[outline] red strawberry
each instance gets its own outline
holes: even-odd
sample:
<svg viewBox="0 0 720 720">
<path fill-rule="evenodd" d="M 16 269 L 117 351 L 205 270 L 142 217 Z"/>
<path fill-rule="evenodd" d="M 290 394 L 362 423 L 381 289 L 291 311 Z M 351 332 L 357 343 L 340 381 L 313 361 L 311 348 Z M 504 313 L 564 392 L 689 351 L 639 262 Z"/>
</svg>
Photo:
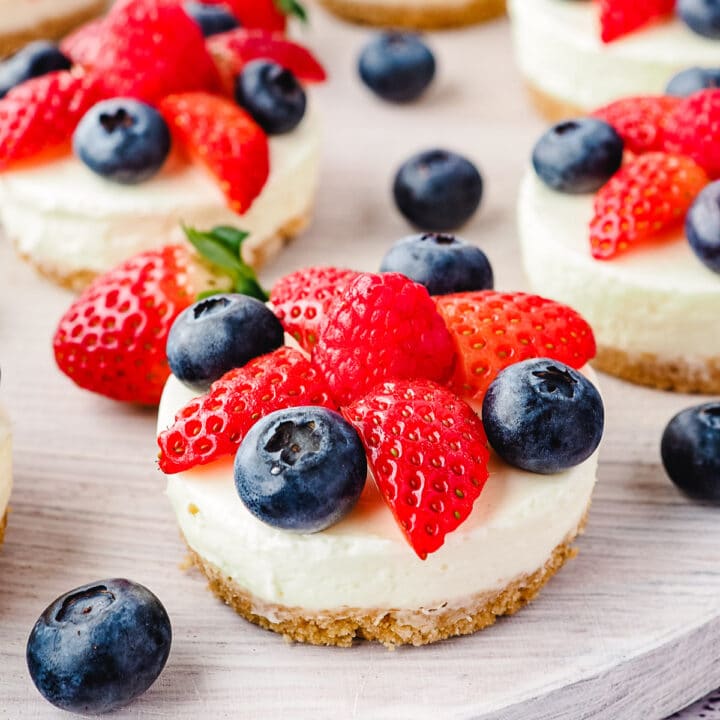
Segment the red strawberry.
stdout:
<svg viewBox="0 0 720 720">
<path fill-rule="evenodd" d="M 0 102 L 0 170 L 12 163 L 30 158 L 42 152 L 55 149 L 70 143 L 73 132 L 85 112 L 101 98 L 100 89 L 93 77 L 74 74 L 68 71 L 60 71 L 41 76 L 23 83 L 12 89 Z"/>
<path fill-rule="evenodd" d="M 306 20 L 306 12 L 300 3 L 295 0 L 205 0 L 210 4 L 227 4 L 243 27 L 247 28 L 281 32 L 285 31 L 288 16 L 294 15 L 302 20 Z"/>
<path fill-rule="evenodd" d="M 380 381 L 413 378 L 424 378 L 441 382 L 450 376 L 455 358 L 452 340 L 425 287 L 397 273 L 371 274 L 360 274 L 332 304 L 313 352 L 313 360 L 324 373 L 338 403 L 342 405 L 364 394 Z"/>
<path fill-rule="evenodd" d="M 681 100 L 668 119 L 667 124 L 665 149 L 669 152 L 680 153 L 690 157 L 708 172 L 712 179 L 720 177 L 720 144 L 718 140 L 720 133 L 720 89 L 703 90 Z"/>
<path fill-rule="evenodd" d="M 281 321 L 286 332 L 294 337 L 303 348 L 310 352 L 317 342 L 322 324 L 332 303 L 338 295 L 342 294 L 351 281 L 360 274 L 356 271 L 329 267 L 314 267 L 297 271 L 281 278 L 272 289 L 270 298 L 275 313 Z"/>
<path fill-rule="evenodd" d="M 264 132 L 246 112 L 231 101 L 205 93 L 187 93 L 166 97 L 160 102 L 160 110 L 168 124 L 176 141 L 187 149 L 191 156 L 204 165 L 217 180 L 226 197 L 230 208 L 240 214 L 246 212 L 263 188 L 269 175 L 269 148 L 268 139 Z"/>
<path fill-rule="evenodd" d="M 655 237 L 682 223 L 687 212 L 698 194 L 709 181 L 707 174 L 695 161 L 682 155 L 659 153 L 650 153 L 636 157 L 625 164 L 595 196 L 594 214 L 590 227 L 590 240 L 593 258 L 608 259 L 628 249 L 632 244 Z"/>
<path fill-rule="evenodd" d="M 177 414 L 174 424 L 158 436 L 158 443 L 160 448 L 159 465 L 164 472 L 171 474 L 211 462 L 220 457 L 234 454 L 247 433 L 257 420 L 276 410 L 307 405 L 318 405 L 335 409 L 327 385 L 317 369 L 298 351 L 284 346 L 267 355 L 257 358 L 241 368 L 231 371 L 214 383 L 207 394 L 192 401 Z"/>
<path fill-rule="evenodd" d="M 668 96 L 641 96 L 625 98 L 609 104 L 595 111 L 594 116 L 605 121 L 614 127 L 624 140 L 626 150 L 636 154 L 654 151 L 660 151 L 664 149 L 666 127 L 670 114 L 680 102 L 679 98 Z"/>
<path fill-rule="evenodd" d="M 675 8 L 675 0 L 599 0 L 600 10 L 601 35 L 603 42 L 608 43 L 645 26 L 656 20 L 672 15 Z"/>
<path fill-rule="evenodd" d="M 459 359 L 449 386 L 459 395 L 480 403 L 491 383 L 502 369 L 512 364 L 535 357 L 548 357 L 579 369 L 595 356 L 596 346 L 592 329 L 577 312 L 566 306 L 538 296 L 521 293 L 502 293 L 494 291 L 478 291 L 438 297 L 436 301 L 437 307 L 453 337 Z"/>
<path fill-rule="evenodd" d="M 85 67 L 92 67 L 99 57 L 103 49 L 104 21 L 100 18 L 88 21 L 62 40 L 60 47 L 61 51 L 76 64 Z"/>
<path fill-rule="evenodd" d="M 489 455 L 485 433 L 481 421 L 468 405 L 447 389 L 425 379 L 382 383 L 365 397 L 344 410 L 343 414 L 359 433 L 366 448 L 370 467 L 378 487 L 410 544 L 421 559 L 440 548 L 448 535 L 467 519 L 488 478 L 487 464 Z"/>
</svg>

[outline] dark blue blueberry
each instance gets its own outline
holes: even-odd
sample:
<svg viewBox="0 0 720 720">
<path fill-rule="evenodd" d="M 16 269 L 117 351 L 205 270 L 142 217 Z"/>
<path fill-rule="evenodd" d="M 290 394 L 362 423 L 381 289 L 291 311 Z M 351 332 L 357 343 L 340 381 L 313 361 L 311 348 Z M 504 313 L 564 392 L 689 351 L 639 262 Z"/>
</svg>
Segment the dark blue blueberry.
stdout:
<svg viewBox="0 0 720 720">
<path fill-rule="evenodd" d="M 693 251 L 703 264 L 716 273 L 720 273 L 720 181 L 715 181 L 703 189 L 694 202 L 686 216 L 685 229 L 686 236 Z"/>
<path fill-rule="evenodd" d="M 350 512 L 358 500 L 366 482 L 367 463 L 363 445 L 356 431 L 336 412 L 315 406 L 286 409 L 274 412 L 257 422 L 245 437 L 237 453 L 234 468 L 235 483 L 238 494 L 250 512 L 263 522 L 277 528 L 302 533 L 316 533 L 338 522 Z"/>
<path fill-rule="evenodd" d="M 284 332 L 280 321 L 265 304 L 254 298 L 241 294 L 219 294 L 202 299 L 183 311 L 175 320 L 168 335 L 166 353 L 172 373 L 187 386 L 201 392 L 206 391 L 212 383 L 230 370 L 244 366 L 250 360 L 273 351 L 284 344 Z"/>
<path fill-rule="evenodd" d="M 593 118 L 582 118 L 565 121 L 555 125 L 544 134 L 535 145 L 532 156 L 533 167 L 539 178 L 549 187 L 557 191 L 574 194 L 594 193 L 608 181 L 619 169 L 622 163 L 624 147 L 623 140 L 613 127 L 604 121 Z"/>
<path fill-rule="evenodd" d="M 54 71 L 70 69 L 72 64 L 69 58 L 63 54 L 55 44 L 45 41 L 36 41 L 29 44 L 12 56 L 0 63 L 0 98 L 4 97 L 12 88 L 32 78 L 38 77 Z"/>
<path fill-rule="evenodd" d="M 681 491 L 692 498 L 720 505 L 720 402 L 716 401 L 687 409 L 676 415 L 667 426 L 663 434 L 661 445 L 662 460 L 668 476 Z"/>
<path fill-rule="evenodd" d="M 266 133 L 273 135 L 288 133 L 295 129 L 304 117 L 306 109 L 306 94 L 293 73 L 275 62 L 264 60 L 255 60 L 245 66 L 236 79 L 235 88 L 235 97 L 238 104 L 249 112 Z"/>
<path fill-rule="evenodd" d="M 424 42 L 415 34 L 396 32 L 383 32 L 376 35 L 363 49 L 359 58 L 358 67 L 361 79 L 371 90 L 383 99 L 394 102 L 407 102 L 417 99 L 428 87 L 435 76 L 436 66 L 433 54 Z"/>
<path fill-rule="evenodd" d="M 680 72 L 673 77 L 668 84 L 666 90 L 666 94 L 681 97 L 686 97 L 705 89 L 714 89 L 720 87 L 720 68 L 707 68 L 693 67 Z"/>
<path fill-rule="evenodd" d="M 401 166 L 395 177 L 393 191 L 398 208 L 408 221 L 423 231 L 441 232 L 454 230 L 462 226 L 473 216 L 480 204 L 483 192 L 483 181 L 477 169 L 469 160 L 455 153 L 440 149 L 433 149 L 413 156 Z"/>
<path fill-rule="evenodd" d="M 431 295 L 441 295 L 453 293 L 489 289 L 493 289 L 493 271 L 485 254 L 479 248 L 451 235 L 431 233 L 425 233 L 404 238 L 395 244 L 385 255 L 380 266 L 380 272 L 398 272 L 425 286 Z"/>
<path fill-rule="evenodd" d="M 490 386 L 483 402 L 482 416 L 489 442 L 497 454 L 512 465 L 531 472 L 547 474 L 559 472 L 578 465 L 592 455 L 599 445 L 604 428 L 604 409 L 602 400 L 595 386 L 582 374 L 570 367 L 552 360 L 543 358 L 529 360 L 509 366 L 500 373 Z"/>
<path fill-rule="evenodd" d="M 112 579 L 90 584 L 76 589 L 56 599 L 41 615 L 30 634 L 27 645 L 26 656 L 29 673 L 38 690 L 50 703 L 66 711 L 87 714 L 99 714 L 112 711 L 126 705 L 146 691 L 155 681 L 163 670 L 170 651 L 172 634 L 169 617 L 157 597 L 141 585 L 122 579 Z"/>
<path fill-rule="evenodd" d="M 199 25 L 204 36 L 207 37 L 229 31 L 239 27 L 239 23 L 237 19 L 227 7 L 220 5 L 208 5 L 202 2 L 194 2 L 190 1 L 184 3 L 183 7 L 186 13 Z"/>
<path fill-rule="evenodd" d="M 124 184 L 136 184 L 147 180 L 158 172 L 167 158 L 171 145 L 171 136 L 167 125 L 161 115 L 152 107 L 137 100 L 126 98 L 116 98 L 98 103 L 84 115 L 73 136 L 73 148 L 76 155 L 95 173 L 109 180 Z"/>
<path fill-rule="evenodd" d="M 680 17 L 688 26 L 692 30 L 696 33 L 702 36 L 713 39 L 720 39 L 720 3 L 716 0 L 678 0 L 677 7 L 677 12 Z"/>
</svg>

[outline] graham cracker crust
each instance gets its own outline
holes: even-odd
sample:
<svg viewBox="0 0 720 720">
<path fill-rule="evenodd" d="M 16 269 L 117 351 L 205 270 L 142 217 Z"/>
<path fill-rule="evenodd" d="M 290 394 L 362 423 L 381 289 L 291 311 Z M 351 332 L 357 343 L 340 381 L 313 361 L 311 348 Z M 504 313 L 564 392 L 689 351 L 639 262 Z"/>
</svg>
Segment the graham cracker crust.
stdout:
<svg viewBox="0 0 720 720">
<path fill-rule="evenodd" d="M 558 99 L 547 93 L 539 89 L 530 82 L 526 81 L 526 89 L 533 105 L 540 114 L 548 120 L 554 123 L 567 119 L 577 117 L 581 117 L 587 115 L 588 111 L 580 107 Z"/>
<path fill-rule="evenodd" d="M 339 16 L 352 22 L 371 25 L 422 30 L 444 29 L 469 25 L 493 19 L 505 13 L 506 9 L 506 0 L 468 0 L 463 6 L 448 8 L 442 0 L 438 0 L 432 5 L 420 8 L 384 6 L 357 0 L 319 0 L 327 9 Z"/>
<path fill-rule="evenodd" d="M 3 543 L 7 526 L 8 517 L 9 511 L 6 511 L 0 519 L 0 546 Z"/>
<path fill-rule="evenodd" d="M 599 347 L 596 358 L 592 363 L 597 369 L 637 384 L 674 392 L 697 394 L 720 394 L 720 357 L 711 358 L 704 363 L 690 362 L 681 358 L 666 359 L 650 353 L 632 354 L 615 348 Z"/>
<path fill-rule="evenodd" d="M 71 13 L 60 14 L 46 19 L 32 27 L 10 33 L 0 34 L 0 58 L 7 56 L 15 52 L 31 41 L 41 39 L 58 40 L 76 27 L 100 15 L 106 8 L 106 0 L 95 0 L 86 7 Z"/>
</svg>

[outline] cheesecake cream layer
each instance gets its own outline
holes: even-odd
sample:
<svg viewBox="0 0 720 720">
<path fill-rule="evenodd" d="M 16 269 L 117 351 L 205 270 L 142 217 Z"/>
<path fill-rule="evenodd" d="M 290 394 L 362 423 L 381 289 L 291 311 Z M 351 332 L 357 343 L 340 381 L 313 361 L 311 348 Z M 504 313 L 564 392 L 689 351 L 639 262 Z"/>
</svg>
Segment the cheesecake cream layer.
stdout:
<svg viewBox="0 0 720 720">
<path fill-rule="evenodd" d="M 534 89 L 570 106 L 590 110 L 619 98 L 640 94 L 662 93 L 671 77 L 681 70 L 694 66 L 720 67 L 720 42 L 698 36 L 679 20 L 673 19 L 648 27 L 608 44 L 601 42 L 597 3 L 566 0 L 510 0 L 509 7 L 512 21 L 516 57 L 521 71 Z"/>
<path fill-rule="evenodd" d="M 557 547 L 574 536 L 587 510 L 596 478 L 597 454 L 583 464 L 559 475 L 544 476 L 523 472 L 492 458 L 489 480 L 469 519 L 446 539 L 445 545 L 425 561 L 419 560 L 407 542 L 370 478 L 357 507 L 342 522 L 320 533 L 300 535 L 271 528 L 251 515 L 238 497 L 233 482 L 232 458 L 168 477 L 167 491 L 182 531 L 192 551 L 211 564 L 261 604 L 254 611 L 261 615 L 268 604 L 315 612 L 345 608 L 414 610 L 462 607 L 471 596 L 501 591 L 518 578 L 529 576 L 545 566 Z M 167 383 L 159 411 L 159 430 L 170 426 L 177 411 L 194 396 L 172 376 Z"/>
<path fill-rule="evenodd" d="M 39 26 L 56 17 L 69 16 L 99 5 L 98 0 L 0 0 L 0 35 L 20 32 Z"/>
</svg>

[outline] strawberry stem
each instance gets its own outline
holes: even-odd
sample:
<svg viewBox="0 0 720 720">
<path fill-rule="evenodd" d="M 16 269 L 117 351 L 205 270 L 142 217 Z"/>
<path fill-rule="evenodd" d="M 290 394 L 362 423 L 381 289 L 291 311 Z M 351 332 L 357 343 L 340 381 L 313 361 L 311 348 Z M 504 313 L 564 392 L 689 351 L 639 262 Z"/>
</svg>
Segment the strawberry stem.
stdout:
<svg viewBox="0 0 720 720">
<path fill-rule="evenodd" d="M 302 22 L 308 22 L 308 13 L 302 4 L 296 0 L 274 0 L 276 5 L 280 11 L 289 16 L 298 18 Z"/>
</svg>

